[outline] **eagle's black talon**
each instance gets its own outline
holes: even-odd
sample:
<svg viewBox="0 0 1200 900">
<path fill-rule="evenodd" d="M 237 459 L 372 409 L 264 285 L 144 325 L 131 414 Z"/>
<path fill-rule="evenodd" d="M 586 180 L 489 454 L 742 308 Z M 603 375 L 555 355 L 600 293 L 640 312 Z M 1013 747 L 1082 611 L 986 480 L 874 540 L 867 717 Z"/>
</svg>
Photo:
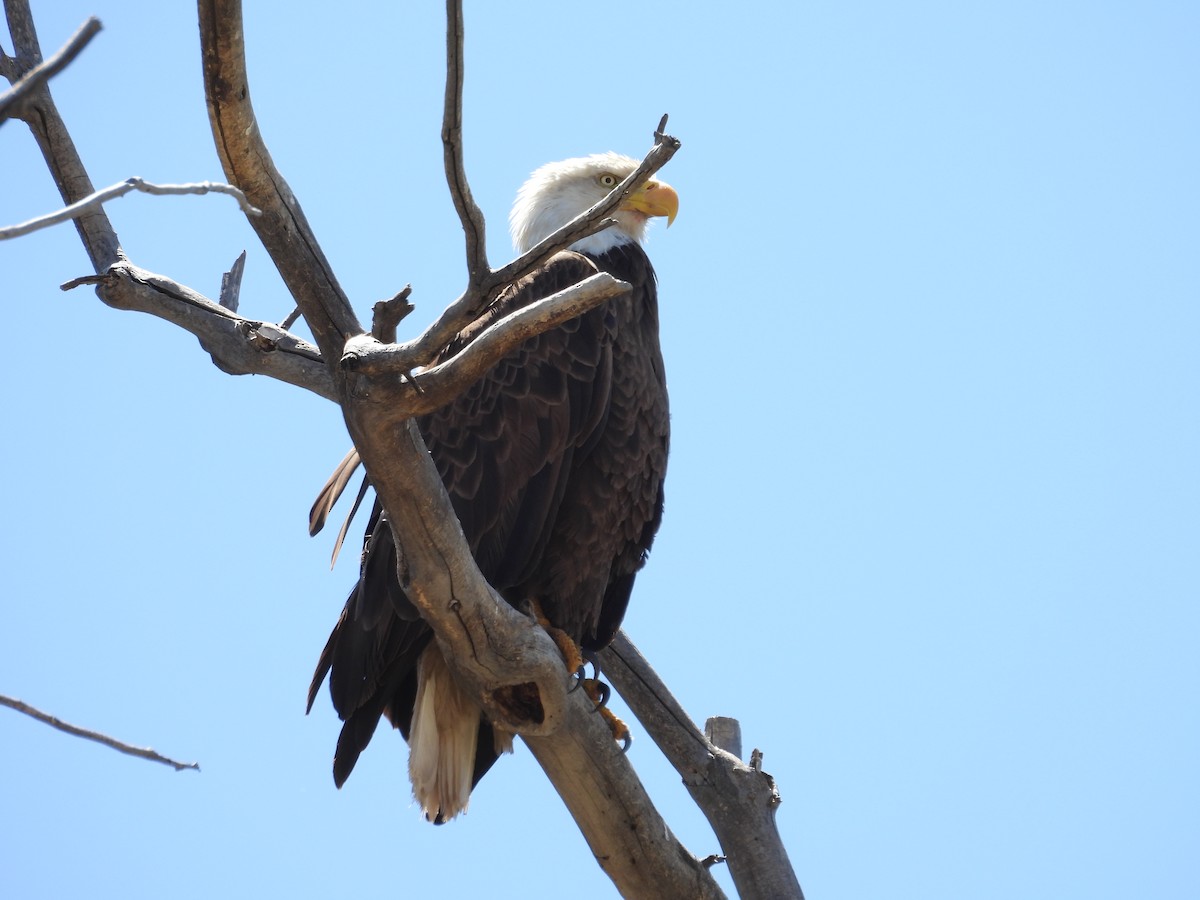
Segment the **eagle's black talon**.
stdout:
<svg viewBox="0 0 1200 900">
<path fill-rule="evenodd" d="M 622 755 L 627 754 L 633 742 L 632 732 L 628 732 L 621 738 L 622 747 L 621 751 Z"/>
<path fill-rule="evenodd" d="M 581 647 L 580 654 L 585 663 L 592 665 L 593 679 L 598 680 L 601 673 L 598 656 L 595 651 Z"/>
<path fill-rule="evenodd" d="M 588 693 L 595 705 L 592 712 L 600 711 L 605 708 L 611 695 L 611 690 L 607 684 L 597 679 L 590 679 L 588 682 Z"/>
<path fill-rule="evenodd" d="M 574 682 L 568 691 L 568 694 L 573 693 L 582 686 L 587 679 L 586 665 L 580 665 L 578 669 L 574 673 Z"/>
</svg>

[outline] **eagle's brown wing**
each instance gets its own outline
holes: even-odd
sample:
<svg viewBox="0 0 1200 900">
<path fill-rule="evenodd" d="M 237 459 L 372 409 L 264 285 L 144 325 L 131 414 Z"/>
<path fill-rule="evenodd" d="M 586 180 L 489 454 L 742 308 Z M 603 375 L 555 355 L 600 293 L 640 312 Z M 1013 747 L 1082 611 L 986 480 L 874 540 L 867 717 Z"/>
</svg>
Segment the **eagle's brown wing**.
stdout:
<svg viewBox="0 0 1200 900">
<path fill-rule="evenodd" d="M 607 304 L 526 341 L 453 403 L 421 419 L 419 425 L 483 575 L 502 594 L 526 581 L 542 560 L 576 455 L 588 453 L 606 418 L 611 397 L 613 316 Z M 335 758 L 335 782 L 343 783 L 385 712 L 407 738 L 415 692 L 416 662 L 432 634 L 398 584 L 396 548 L 384 513 L 376 501 L 366 534 L 360 577 L 321 656 L 309 690 L 309 707 L 328 673 L 334 707 L 345 722 Z M 504 291 L 481 319 L 456 339 L 441 356 L 446 359 L 500 317 L 581 281 L 597 270 L 593 262 L 580 254 L 564 253 Z M 494 760 L 490 728 L 483 722 L 476 781 Z"/>
</svg>

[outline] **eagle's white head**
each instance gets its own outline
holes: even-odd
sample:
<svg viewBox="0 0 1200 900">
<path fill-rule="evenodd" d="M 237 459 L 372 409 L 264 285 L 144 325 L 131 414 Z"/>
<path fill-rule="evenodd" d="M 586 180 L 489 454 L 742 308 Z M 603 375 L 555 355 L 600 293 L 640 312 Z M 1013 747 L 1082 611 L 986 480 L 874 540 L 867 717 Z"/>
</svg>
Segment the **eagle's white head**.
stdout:
<svg viewBox="0 0 1200 900">
<path fill-rule="evenodd" d="M 535 170 L 519 191 L 510 216 L 510 230 L 517 253 L 524 253 L 539 242 L 602 200 L 640 164 L 637 160 L 610 152 L 547 164 Z M 679 201 L 675 190 L 663 182 L 650 180 L 624 202 L 611 216 L 618 224 L 574 243 L 570 250 L 599 255 L 621 244 L 642 241 L 650 216 L 667 216 L 669 225 L 677 215 Z"/>
</svg>

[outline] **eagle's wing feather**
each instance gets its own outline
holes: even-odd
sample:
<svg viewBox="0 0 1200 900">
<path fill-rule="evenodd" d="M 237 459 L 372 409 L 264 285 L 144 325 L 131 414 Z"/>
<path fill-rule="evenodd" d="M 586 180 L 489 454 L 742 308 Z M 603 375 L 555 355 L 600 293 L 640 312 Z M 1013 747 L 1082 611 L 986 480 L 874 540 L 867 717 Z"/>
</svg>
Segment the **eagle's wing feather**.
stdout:
<svg viewBox="0 0 1200 900">
<path fill-rule="evenodd" d="M 332 509 L 342 494 L 351 477 L 361 463 L 357 448 L 352 448 L 340 462 L 318 495 L 310 511 L 310 535 L 315 536 L 323 527 Z"/>
<path fill-rule="evenodd" d="M 611 386 L 611 322 L 602 307 L 526 341 L 455 402 L 421 420 L 421 428 L 478 563 L 488 580 L 501 592 L 524 581 L 541 558 L 576 453 L 585 450 L 605 415 Z M 465 343 L 501 316 L 572 285 L 596 271 L 593 262 L 577 254 L 565 253 L 553 258 L 547 265 L 503 292 L 488 313 L 459 339 Z"/>
</svg>

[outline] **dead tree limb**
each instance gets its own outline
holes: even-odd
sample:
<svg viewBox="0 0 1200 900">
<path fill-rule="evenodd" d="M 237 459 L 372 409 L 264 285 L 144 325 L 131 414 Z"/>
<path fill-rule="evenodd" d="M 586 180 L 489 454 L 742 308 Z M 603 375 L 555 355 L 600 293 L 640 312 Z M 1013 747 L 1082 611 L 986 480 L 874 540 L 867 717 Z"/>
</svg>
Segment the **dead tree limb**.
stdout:
<svg viewBox="0 0 1200 900">
<path fill-rule="evenodd" d="M 462 105 L 465 69 L 464 64 L 464 22 L 460 3 L 447 2 L 446 72 L 442 135 L 444 165 L 447 183 L 463 230 L 466 246 L 466 260 L 469 283 L 473 285 L 490 273 L 486 252 L 486 228 L 483 214 L 471 195 L 463 158 L 462 121 Z"/>
<path fill-rule="evenodd" d="M 240 191 L 230 185 L 208 182 L 163 185 L 155 184 L 135 176 L 91 194 L 58 211 L 11 226 L 0 227 L 0 240 L 16 238 L 37 230 L 77 218 L 101 206 L 105 203 L 136 190 L 146 193 L 158 195 L 203 194 L 211 192 L 225 193 L 235 197 L 248 215 L 254 215 L 258 212 L 248 205 Z"/>
<path fill-rule="evenodd" d="M 123 260 L 114 264 L 101 274 L 74 279 L 61 286 L 64 291 L 84 285 L 93 285 L 106 304 L 116 309 L 146 313 L 166 320 L 192 333 L 220 370 L 232 375 L 261 374 L 304 388 L 336 403 L 336 396 L 329 371 L 317 348 L 303 339 L 272 323 L 250 319 L 237 314 L 188 287 Z"/>
<path fill-rule="evenodd" d="M 102 28 L 100 21 L 94 17 L 90 17 L 55 55 L 49 59 L 35 65 L 18 78 L 10 89 L 0 96 L 0 124 L 19 110 L 26 99 L 31 96 L 42 85 L 67 66 Z M 6 56 L 5 63 L 11 62 Z"/>
<path fill-rule="evenodd" d="M 16 112 L 18 118 L 27 124 L 34 136 L 65 204 L 70 205 L 94 193 L 95 189 L 70 136 L 51 99 L 47 82 L 42 79 L 32 87 Z M 15 54 L 6 66 L 10 78 L 20 79 L 41 64 L 42 58 L 35 27 L 27 0 L 5 0 L 5 11 Z M 102 207 L 90 210 L 73 220 L 95 272 L 102 272 L 123 258 L 118 239 Z"/>
<path fill-rule="evenodd" d="M 280 328 L 235 315 L 186 286 L 134 266 L 126 258 L 102 203 L 88 205 L 71 217 L 97 275 L 67 282 L 64 289 L 92 283 L 100 299 L 113 308 L 144 312 L 163 318 L 195 334 L 219 368 L 231 374 L 265 374 L 333 399 L 332 380 L 316 348 Z M 16 113 L 29 127 L 67 207 L 86 202 L 97 193 L 43 79 L 33 83 Z M 41 64 L 41 51 L 27 0 L 5 0 L 5 9 L 15 55 L 4 58 L 6 75 L 17 81 Z"/>
<path fill-rule="evenodd" d="M 774 821 L 780 798 L 773 778 L 711 742 L 696 726 L 623 630 L 601 655 L 603 671 L 679 774 L 693 799 L 705 815 L 718 838 L 740 896 L 745 900 L 803 900 L 803 894 Z"/>
<path fill-rule="evenodd" d="M 136 747 L 101 733 L 70 724 L 27 704 L 20 700 L 0 694 L 0 704 L 25 714 L 60 731 L 102 744 L 119 752 L 171 766 L 177 771 L 188 769 L 199 771 L 200 767 L 198 763 L 183 763 L 160 754 L 152 749 Z"/>
</svg>

